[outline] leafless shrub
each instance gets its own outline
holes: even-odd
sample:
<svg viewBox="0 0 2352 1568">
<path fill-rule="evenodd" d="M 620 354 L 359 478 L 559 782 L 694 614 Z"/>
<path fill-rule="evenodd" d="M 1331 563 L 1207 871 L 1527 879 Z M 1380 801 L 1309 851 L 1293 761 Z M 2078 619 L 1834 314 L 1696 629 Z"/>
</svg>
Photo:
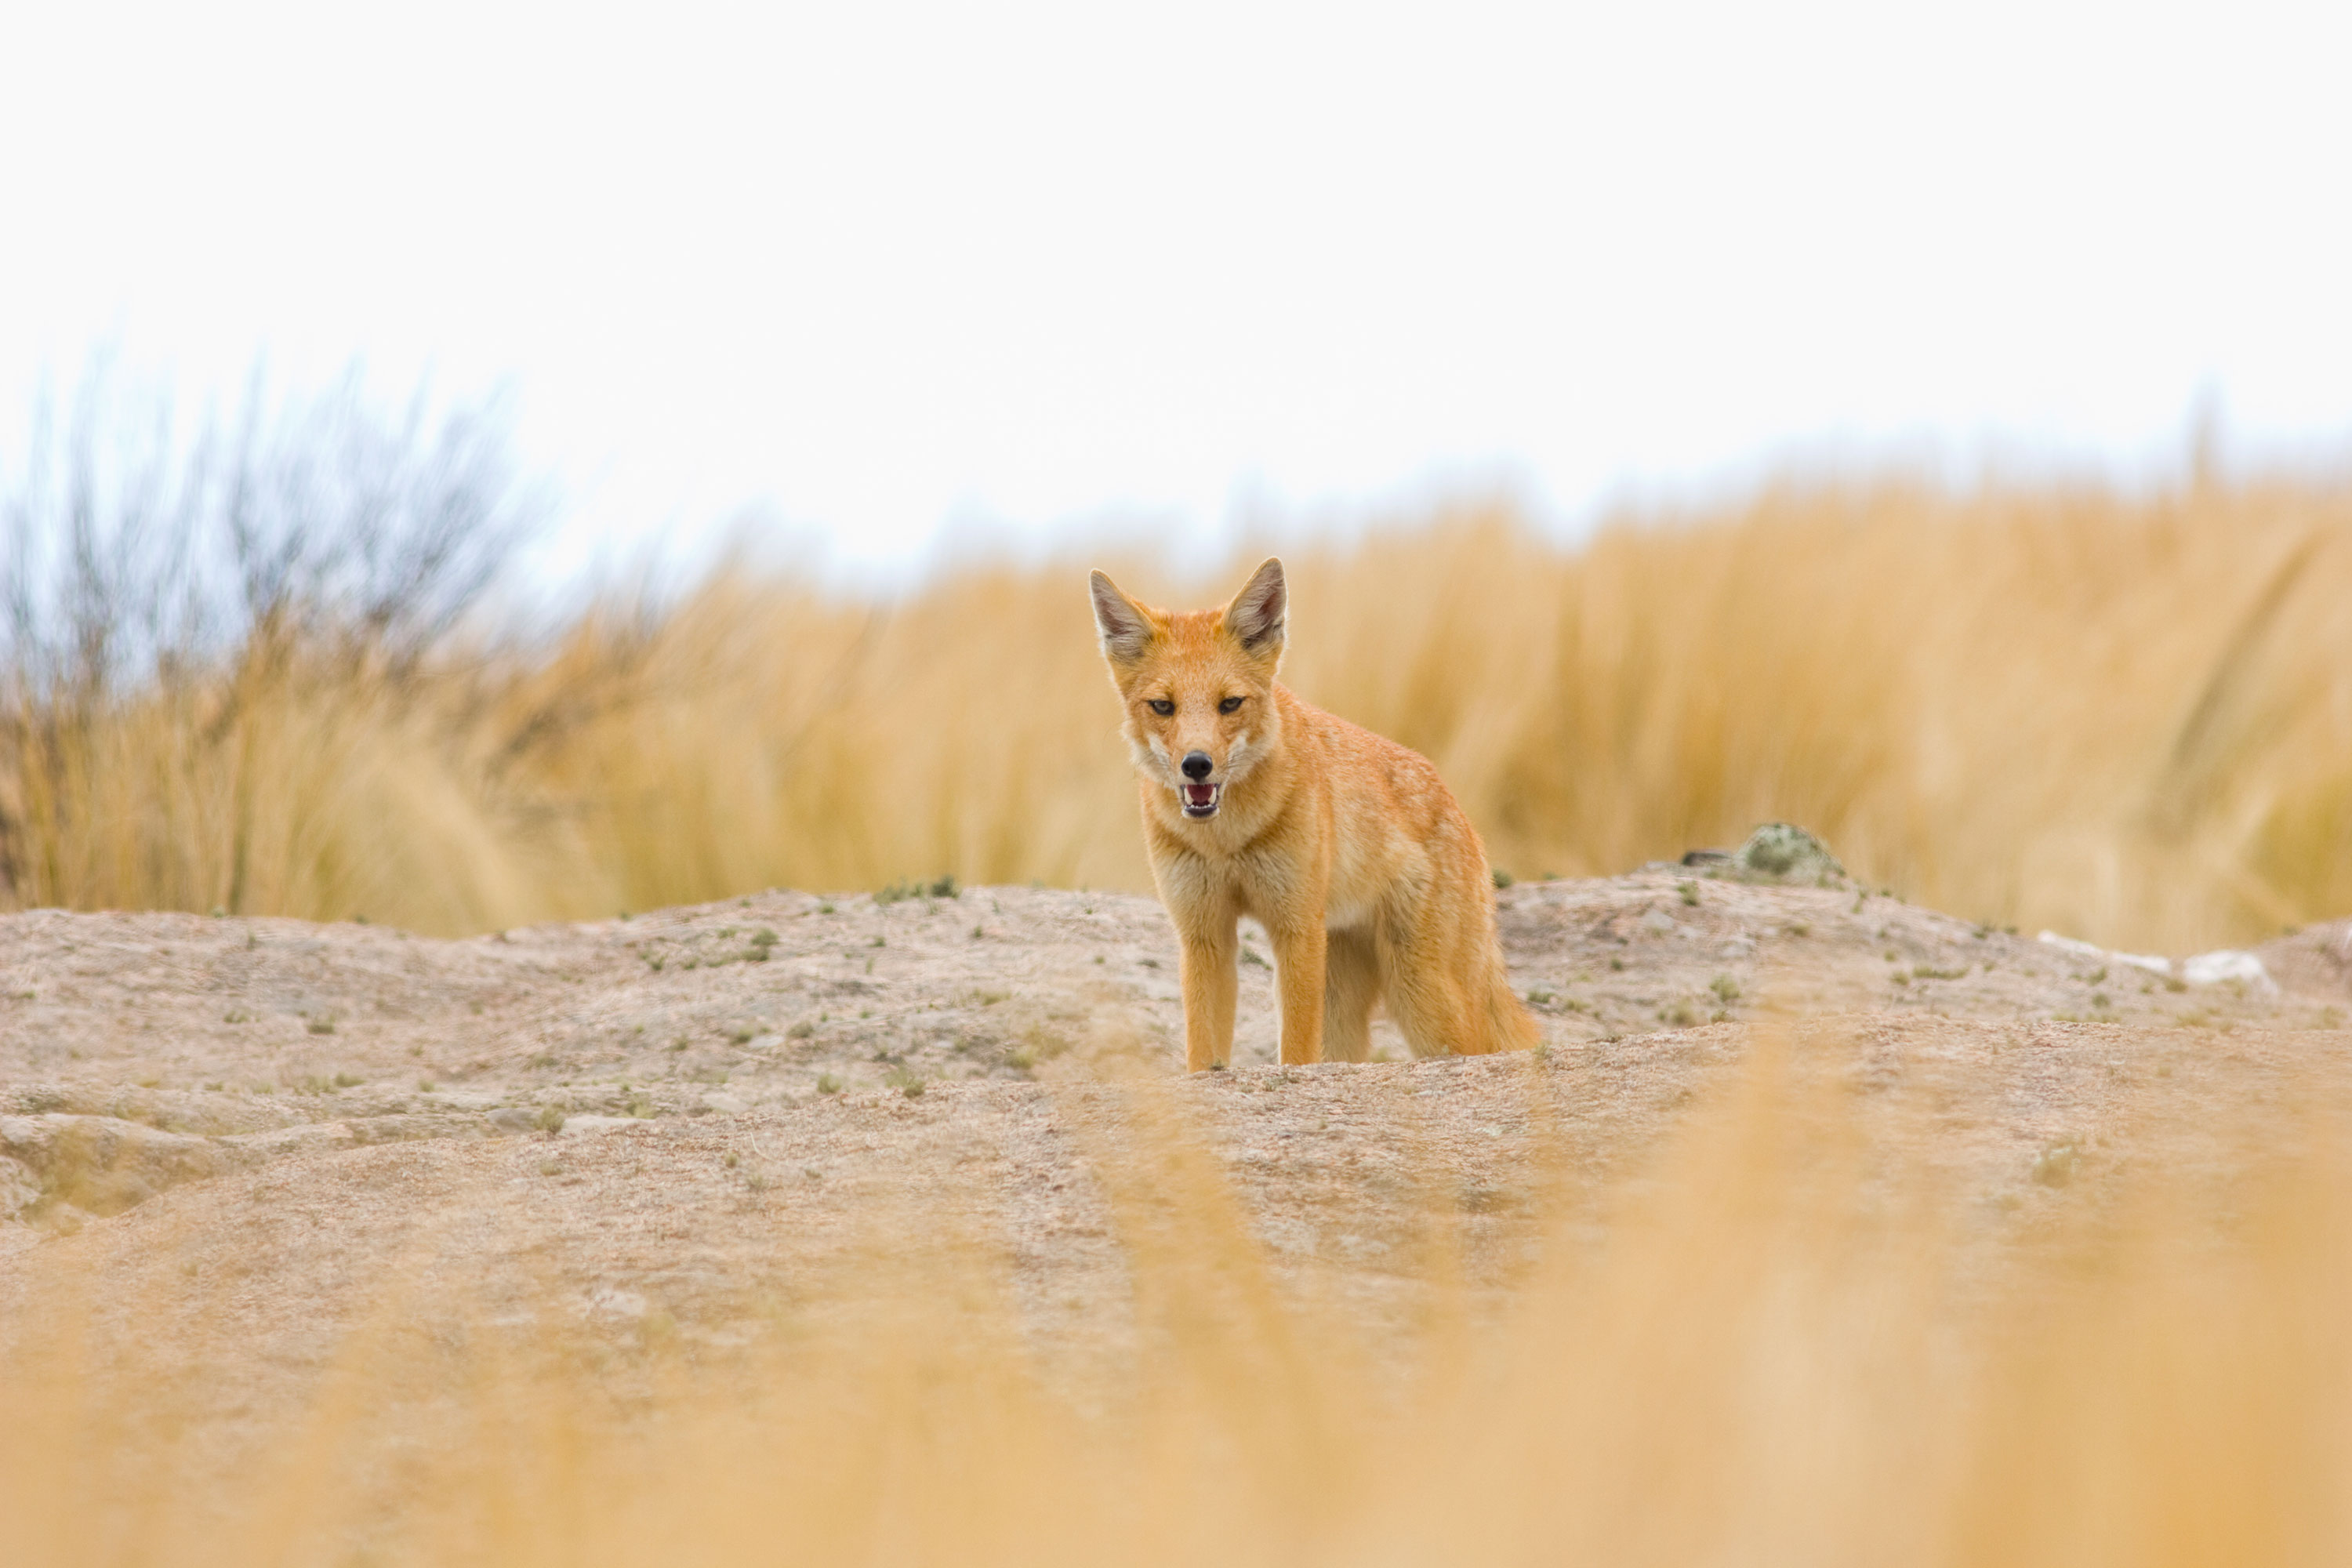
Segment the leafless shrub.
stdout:
<svg viewBox="0 0 2352 1568">
<path fill-rule="evenodd" d="M 326 393 L 272 395 L 258 370 L 234 411 L 210 410 L 185 430 L 166 394 L 131 384 L 107 359 L 95 360 L 62 415 L 53 394 L 37 398 L 30 431 L 17 453 L 0 447 L 0 665 L 17 698 L 90 700 L 123 686 L 216 669 L 262 639 L 327 643 L 409 664 L 446 637 L 548 515 L 546 496 L 518 475 L 500 402 L 439 406 L 422 385 L 396 410 L 374 403 L 356 369 Z"/>
</svg>

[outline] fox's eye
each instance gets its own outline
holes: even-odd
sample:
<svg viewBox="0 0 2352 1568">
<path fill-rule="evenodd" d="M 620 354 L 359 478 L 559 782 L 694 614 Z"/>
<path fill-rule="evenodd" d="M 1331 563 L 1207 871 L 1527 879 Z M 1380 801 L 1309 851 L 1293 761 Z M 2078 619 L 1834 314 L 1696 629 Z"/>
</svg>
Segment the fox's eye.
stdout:
<svg viewBox="0 0 2352 1568">
<path fill-rule="evenodd" d="M 1219 705 L 1219 712 L 1229 714 L 1238 710 L 1245 700 L 1238 695 L 1223 699 Z"/>
<path fill-rule="evenodd" d="M 1157 714 L 1163 717 L 1172 715 L 1175 706 L 1172 700 L 1161 699 L 1149 700 L 1148 706 Z"/>
</svg>

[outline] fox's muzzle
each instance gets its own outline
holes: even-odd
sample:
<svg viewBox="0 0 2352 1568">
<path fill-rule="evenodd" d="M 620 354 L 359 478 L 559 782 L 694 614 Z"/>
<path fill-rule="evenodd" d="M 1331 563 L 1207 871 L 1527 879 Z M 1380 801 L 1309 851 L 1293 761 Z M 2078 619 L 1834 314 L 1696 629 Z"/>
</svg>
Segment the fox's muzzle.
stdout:
<svg viewBox="0 0 2352 1568">
<path fill-rule="evenodd" d="M 1213 816 L 1217 810 L 1223 784 L 1206 782 L 1213 770 L 1213 761 L 1204 751 L 1193 750 L 1182 758 L 1179 767 L 1188 782 L 1179 787 L 1186 815 L 1196 819 Z"/>
</svg>

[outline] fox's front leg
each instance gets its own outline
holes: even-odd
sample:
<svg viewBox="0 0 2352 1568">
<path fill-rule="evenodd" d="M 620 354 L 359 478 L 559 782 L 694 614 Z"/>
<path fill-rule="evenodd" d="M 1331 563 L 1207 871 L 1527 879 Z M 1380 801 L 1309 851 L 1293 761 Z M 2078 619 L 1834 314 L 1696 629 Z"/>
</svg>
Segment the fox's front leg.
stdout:
<svg viewBox="0 0 2352 1568">
<path fill-rule="evenodd" d="M 1328 932 L 1318 921 L 1269 931 L 1268 935 L 1275 951 L 1280 1006 L 1280 1061 L 1286 1065 L 1313 1064 L 1321 1060 Z"/>
<path fill-rule="evenodd" d="M 1237 921 L 1229 915 L 1222 922 L 1181 931 L 1181 978 L 1183 997 L 1188 1070 L 1200 1071 L 1226 1065 L 1230 1059 L 1234 1029 L 1237 990 Z"/>
</svg>

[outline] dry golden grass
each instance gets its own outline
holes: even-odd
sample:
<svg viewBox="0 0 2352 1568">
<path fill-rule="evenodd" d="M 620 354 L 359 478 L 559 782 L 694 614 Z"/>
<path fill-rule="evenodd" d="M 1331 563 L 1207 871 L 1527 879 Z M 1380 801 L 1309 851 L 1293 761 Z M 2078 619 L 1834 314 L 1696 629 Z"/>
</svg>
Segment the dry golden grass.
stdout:
<svg viewBox="0 0 2352 1568">
<path fill-rule="evenodd" d="M 232 1465 L 173 1426 L 189 1369 L 77 1352 L 70 1312 L 51 1340 L 0 1349 L 0 1505 L 11 1561 L 47 1565 L 312 1563 L 953 1564 L 1903 1563 L 2026 1566 L 2339 1563 L 2352 1548 L 2352 1360 L 2341 1326 L 2352 1245 L 2341 1159 L 2283 1162 L 2225 1198 L 2167 1187 L 2152 1165 L 2030 1238 L 1986 1249 L 1981 1215 L 1862 1130 L 1853 1097 L 1767 1045 L 1732 1094 L 1699 1111 L 1596 1241 L 1590 1227 L 1554 1229 L 1517 1290 L 1498 1302 L 1443 1283 L 1407 1343 L 1378 1342 L 1263 1254 L 1213 1159 L 1167 1114 L 1103 1163 L 1147 1341 L 1115 1388 L 1073 1395 L 1052 1376 L 1053 1347 L 1030 1343 L 986 1251 L 877 1215 L 877 1256 L 750 1353 L 699 1368 L 657 1349 L 604 1367 L 484 1331 L 454 1352 L 401 1337 L 400 1280 L 300 1408 L 276 1419 Z M 210 1398 L 239 1376 L 234 1360 L 194 1373 Z M 654 1394 L 618 1415 L 608 1383 Z M 1446 1278 L 1442 1219 L 1423 1269 Z M 2341 1148 L 2340 1127 L 2312 1123 L 2314 1146 Z"/>
<path fill-rule="evenodd" d="M 1720 512 L 1612 528 L 1574 551 L 1544 544 L 1502 512 L 1467 510 L 1289 554 L 1296 599 L 1287 679 L 1303 695 L 1432 755 L 1482 826 L 1496 863 L 1525 875 L 1610 872 L 1785 818 L 1816 828 L 1869 881 L 1970 918 L 2064 930 L 2121 946 L 2192 951 L 2352 909 L 2352 493 L 2315 482 L 2275 482 L 2129 499 L 2091 489 L 1997 489 L 1963 499 L 1906 484 L 1771 492 Z M 91 710 L 16 710 L 0 734 L 0 852 L 16 906 L 229 908 L 453 932 L 714 898 L 756 887 L 870 888 L 906 875 L 1147 888 L 1112 698 L 1093 650 L 1079 561 L 1048 569 L 965 568 L 894 604 L 868 605 L 738 569 L 656 618 L 600 610 L 541 656 L 445 662 L 425 673 L 302 647 L 251 647 L 236 672 Z M 1209 602 L 1238 583 L 1243 565 L 1204 583 L 1110 560 L 1126 586 L 1158 602 Z"/>
</svg>

